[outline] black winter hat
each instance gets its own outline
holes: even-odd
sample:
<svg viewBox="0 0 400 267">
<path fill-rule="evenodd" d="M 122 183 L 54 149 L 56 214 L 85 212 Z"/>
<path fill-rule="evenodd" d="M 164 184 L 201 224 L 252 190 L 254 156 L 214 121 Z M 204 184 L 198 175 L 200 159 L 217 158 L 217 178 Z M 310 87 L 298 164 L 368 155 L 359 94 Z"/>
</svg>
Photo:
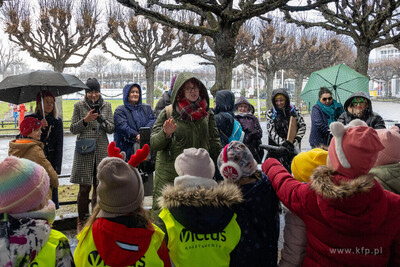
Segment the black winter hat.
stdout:
<svg viewBox="0 0 400 267">
<path fill-rule="evenodd" d="M 100 92 L 100 85 L 96 78 L 88 78 L 87 83 L 86 81 L 86 85 L 90 88 L 85 90 L 88 92 L 88 91 L 92 91 L 94 90 Z"/>
</svg>

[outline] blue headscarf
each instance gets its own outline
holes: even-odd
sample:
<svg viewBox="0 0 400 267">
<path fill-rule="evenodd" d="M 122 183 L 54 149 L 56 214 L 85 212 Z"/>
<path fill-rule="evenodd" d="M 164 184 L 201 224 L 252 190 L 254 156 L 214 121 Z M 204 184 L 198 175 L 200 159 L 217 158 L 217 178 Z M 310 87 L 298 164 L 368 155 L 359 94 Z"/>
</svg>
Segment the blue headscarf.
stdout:
<svg viewBox="0 0 400 267">
<path fill-rule="evenodd" d="M 328 117 L 328 128 L 331 123 L 336 121 L 337 119 L 344 111 L 342 104 L 337 102 L 334 98 L 333 101 L 331 105 L 329 106 L 327 106 L 320 102 L 320 100 L 317 100 L 317 104 Z"/>
</svg>

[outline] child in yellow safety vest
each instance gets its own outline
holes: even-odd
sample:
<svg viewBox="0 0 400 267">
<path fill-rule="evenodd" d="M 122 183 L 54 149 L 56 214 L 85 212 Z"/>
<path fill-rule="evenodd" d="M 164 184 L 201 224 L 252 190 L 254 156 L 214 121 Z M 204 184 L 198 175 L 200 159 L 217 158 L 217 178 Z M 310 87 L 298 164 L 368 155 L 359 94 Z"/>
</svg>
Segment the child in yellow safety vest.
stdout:
<svg viewBox="0 0 400 267">
<path fill-rule="evenodd" d="M 108 148 L 109 157 L 102 160 L 98 167 L 97 178 L 99 182 L 97 189 L 97 205 L 92 215 L 89 219 L 85 227 L 78 235 L 78 245 L 74 253 L 75 266 L 171 266 L 167 248 L 164 239 L 164 233 L 155 225 L 151 223 L 149 216 L 143 207 L 144 191 L 141 176 L 135 167 L 147 157 L 149 152 L 149 146 L 145 145 L 142 149 L 137 150 L 136 154 L 132 155 L 128 163 L 125 162 L 125 152 L 119 153 L 119 148 L 115 147 L 115 142 L 111 142 Z"/>
<path fill-rule="evenodd" d="M 49 187 L 49 176 L 43 167 L 36 163 L 27 159 L 10 156 L 0 163 L 0 266 L 66 266 L 75 266 L 67 237 L 62 233 L 52 229 L 51 224 L 54 220 L 55 216 L 55 206 L 53 202 L 47 198 Z"/>
<path fill-rule="evenodd" d="M 231 207 L 242 202 L 242 195 L 239 188 L 233 184 L 218 184 L 212 179 L 215 171 L 214 163 L 205 149 L 188 148 L 177 157 L 174 165 L 179 177 L 175 178 L 174 185 L 168 185 L 162 190 L 162 195 L 159 199 L 159 206 L 163 208 L 159 216 L 165 226 L 169 251 L 171 259 L 175 267 L 184 266 L 198 267 L 196 266 L 219 267 L 230 266 L 231 262 L 230 255 L 240 240 L 241 230 L 236 220 L 236 216 Z"/>
</svg>

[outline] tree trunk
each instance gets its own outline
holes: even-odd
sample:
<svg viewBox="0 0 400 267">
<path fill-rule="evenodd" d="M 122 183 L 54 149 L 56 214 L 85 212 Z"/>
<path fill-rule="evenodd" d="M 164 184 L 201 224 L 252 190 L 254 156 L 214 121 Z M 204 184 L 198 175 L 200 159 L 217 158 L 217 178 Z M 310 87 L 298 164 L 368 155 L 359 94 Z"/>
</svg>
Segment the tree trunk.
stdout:
<svg viewBox="0 0 400 267">
<path fill-rule="evenodd" d="M 371 49 L 369 46 L 363 45 L 361 45 L 357 47 L 357 55 L 355 63 L 355 70 L 360 73 L 368 77 L 368 62 Z"/>
<path fill-rule="evenodd" d="M 214 38 L 215 48 L 214 52 L 216 59 L 215 65 L 216 73 L 216 79 L 214 89 L 215 91 L 222 90 L 231 90 L 233 63 L 236 51 L 235 52 L 235 47 L 236 39 L 234 33 L 232 32 L 231 25 L 227 25 L 227 27 L 220 27 L 220 33 L 218 38 Z"/>
<path fill-rule="evenodd" d="M 295 80 L 295 87 L 294 94 L 295 106 L 298 108 L 300 108 L 300 102 L 301 100 L 300 95 L 302 90 L 302 86 L 304 77 L 304 74 L 303 73 L 299 73 Z M 305 103 L 308 105 L 314 104 L 312 103 Z M 310 106 L 308 106 L 308 110 L 310 110 Z"/>
<path fill-rule="evenodd" d="M 147 93 L 146 99 L 146 103 L 150 105 L 153 110 L 154 94 L 154 82 L 155 66 L 146 66 L 145 69 L 146 73 Z"/>
<path fill-rule="evenodd" d="M 267 71 L 266 92 L 266 111 L 267 111 L 273 107 L 273 104 L 271 99 L 273 88 L 273 84 L 274 72 L 272 71 Z"/>
<path fill-rule="evenodd" d="M 63 119 L 63 111 L 62 100 L 62 96 L 58 96 L 60 97 L 56 97 L 56 101 L 55 106 L 57 110 L 57 116 L 62 119 Z M 62 73 L 64 69 L 64 64 L 55 64 L 54 66 L 53 64 L 54 71 L 57 72 Z"/>
</svg>

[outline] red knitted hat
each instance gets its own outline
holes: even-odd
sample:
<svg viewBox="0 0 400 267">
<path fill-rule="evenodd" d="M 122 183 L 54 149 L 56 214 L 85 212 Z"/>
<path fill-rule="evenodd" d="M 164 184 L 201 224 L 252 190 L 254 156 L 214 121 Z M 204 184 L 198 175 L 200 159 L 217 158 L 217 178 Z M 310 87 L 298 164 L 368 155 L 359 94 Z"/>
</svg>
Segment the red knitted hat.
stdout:
<svg viewBox="0 0 400 267">
<path fill-rule="evenodd" d="M 337 172 L 351 179 L 367 173 L 373 167 L 378 156 L 378 152 L 382 150 L 384 147 L 379 139 L 378 133 L 372 128 L 367 126 L 363 121 L 357 119 L 352 121 L 346 126 L 339 122 L 334 122 L 330 124 L 330 128 L 333 136 L 334 136 L 329 146 L 328 153 L 330 161 Z"/>
<path fill-rule="evenodd" d="M 42 127 L 42 125 L 41 121 L 36 118 L 32 117 L 25 117 L 23 121 L 20 124 L 20 132 L 22 136 L 27 136 L 33 132 L 35 130 L 41 127 Z"/>
<path fill-rule="evenodd" d="M 330 124 L 331 131 L 334 137 L 331 142 L 328 151 L 329 158 L 335 170 L 346 177 L 351 179 L 367 173 L 375 164 L 378 154 L 384 147 L 381 142 L 376 131 L 372 128 L 367 126 L 363 121 L 356 119 L 346 126 L 339 122 L 334 122 Z"/>
</svg>

